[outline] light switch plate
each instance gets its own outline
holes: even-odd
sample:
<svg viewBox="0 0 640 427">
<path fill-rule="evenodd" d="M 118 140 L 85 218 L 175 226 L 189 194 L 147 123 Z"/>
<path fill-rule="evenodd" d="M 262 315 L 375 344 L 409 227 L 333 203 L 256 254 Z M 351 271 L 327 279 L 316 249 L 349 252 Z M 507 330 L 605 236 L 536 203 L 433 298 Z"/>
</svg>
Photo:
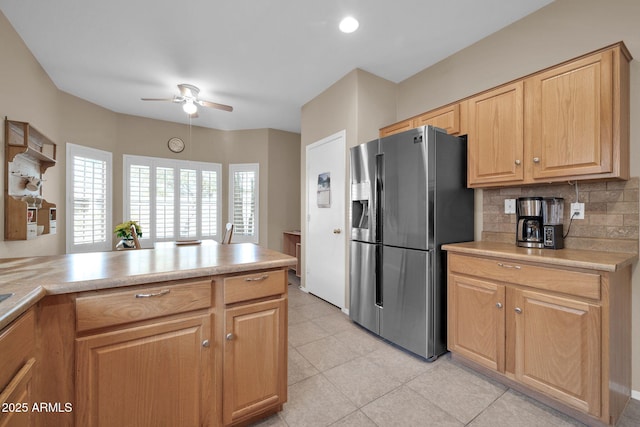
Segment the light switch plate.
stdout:
<svg viewBox="0 0 640 427">
<path fill-rule="evenodd" d="M 505 199 L 504 204 L 504 213 L 507 214 L 515 214 L 516 212 L 516 199 Z"/>
</svg>

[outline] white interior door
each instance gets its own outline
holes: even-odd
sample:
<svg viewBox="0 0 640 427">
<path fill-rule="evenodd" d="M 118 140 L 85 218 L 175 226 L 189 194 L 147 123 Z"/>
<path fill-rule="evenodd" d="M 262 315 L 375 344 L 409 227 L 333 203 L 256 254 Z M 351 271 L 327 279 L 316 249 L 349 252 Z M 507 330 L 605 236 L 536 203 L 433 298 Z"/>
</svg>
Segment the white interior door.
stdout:
<svg viewBox="0 0 640 427">
<path fill-rule="evenodd" d="M 345 218 L 346 132 L 344 130 L 307 146 L 306 151 L 307 219 L 305 262 L 305 287 L 311 293 L 345 310 L 346 267 L 345 250 L 346 241 Z"/>
</svg>

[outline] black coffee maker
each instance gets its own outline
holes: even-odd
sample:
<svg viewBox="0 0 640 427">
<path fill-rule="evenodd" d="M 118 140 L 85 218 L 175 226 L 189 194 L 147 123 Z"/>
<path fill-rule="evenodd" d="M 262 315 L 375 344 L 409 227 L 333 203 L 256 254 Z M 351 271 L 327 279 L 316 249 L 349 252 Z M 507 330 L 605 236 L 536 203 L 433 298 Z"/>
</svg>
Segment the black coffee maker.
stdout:
<svg viewBox="0 0 640 427">
<path fill-rule="evenodd" d="M 517 246 L 531 248 L 544 248 L 544 228 L 543 205 L 543 197 L 523 197 L 516 200 L 516 214 L 517 216 L 516 241 Z"/>
</svg>

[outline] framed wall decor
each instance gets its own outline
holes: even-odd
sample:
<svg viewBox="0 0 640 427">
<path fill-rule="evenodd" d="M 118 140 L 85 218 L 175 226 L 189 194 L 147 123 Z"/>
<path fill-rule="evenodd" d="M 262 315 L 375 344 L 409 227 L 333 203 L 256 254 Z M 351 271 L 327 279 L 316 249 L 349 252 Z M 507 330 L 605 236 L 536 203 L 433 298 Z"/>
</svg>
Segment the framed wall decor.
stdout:
<svg viewBox="0 0 640 427">
<path fill-rule="evenodd" d="M 320 208 L 331 208 L 331 193 L 330 172 L 326 172 L 318 174 L 317 195 L 317 206 Z"/>
</svg>

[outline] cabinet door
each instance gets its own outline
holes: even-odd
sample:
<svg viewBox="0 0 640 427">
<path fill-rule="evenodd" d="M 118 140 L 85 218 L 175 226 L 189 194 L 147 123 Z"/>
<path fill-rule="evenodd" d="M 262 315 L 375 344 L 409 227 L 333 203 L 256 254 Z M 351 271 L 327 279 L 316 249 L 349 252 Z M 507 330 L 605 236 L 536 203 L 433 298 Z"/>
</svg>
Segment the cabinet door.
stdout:
<svg viewBox="0 0 640 427">
<path fill-rule="evenodd" d="M 287 359 L 286 298 L 232 307 L 225 311 L 225 338 L 223 369 L 223 422 L 226 426 L 241 419 L 248 418 L 264 410 L 281 405 L 286 401 L 287 385 L 287 376 L 286 365 Z"/>
<path fill-rule="evenodd" d="M 468 100 L 469 130 L 468 136 L 469 170 L 468 182 L 470 187 L 489 184 L 516 183 L 523 180 L 524 175 L 522 163 L 524 138 L 523 133 L 523 108 L 524 101 L 523 82 L 519 81 L 484 93 Z"/>
<path fill-rule="evenodd" d="M 32 415 L 32 405 L 37 404 L 33 400 L 32 385 L 32 381 L 34 370 L 35 358 L 31 358 L 25 364 L 16 374 L 4 390 L 0 394 L 0 403 L 2 409 L 0 412 L 0 427 L 26 427 L 35 425 L 35 421 Z"/>
<path fill-rule="evenodd" d="M 514 297 L 515 327 L 516 379 L 565 403 L 596 416 L 600 416 L 600 386 L 601 370 L 600 347 L 600 307 L 583 302 L 530 291 L 517 290 Z"/>
<path fill-rule="evenodd" d="M 531 124 L 527 124 L 527 142 L 532 148 L 531 158 L 525 160 L 532 165 L 532 175 L 534 179 L 545 179 L 578 175 L 610 173 L 613 169 L 613 78 L 612 51 L 608 50 L 533 76 L 526 83 L 527 109 Z"/>
<path fill-rule="evenodd" d="M 505 297 L 505 286 L 470 278 L 464 276 L 450 275 L 448 286 L 448 349 L 484 366 L 500 372 L 504 372 L 505 362 L 505 317 L 504 313 Z"/>
<path fill-rule="evenodd" d="M 126 425 L 149 426 L 191 426 L 208 425 L 209 421 L 205 419 L 210 404 L 204 385 L 210 385 L 211 352 L 204 340 L 210 340 L 210 315 L 200 315 L 109 332 L 77 339 L 76 346 L 76 426 L 122 426 Z"/>
<path fill-rule="evenodd" d="M 380 138 L 409 130 L 413 128 L 413 119 L 405 119 L 407 120 L 390 125 L 380 129 L 379 134 Z"/>
<path fill-rule="evenodd" d="M 428 125 L 434 126 L 445 130 L 448 134 L 457 135 L 460 133 L 460 104 L 455 104 L 426 113 L 414 119 L 413 120 L 413 128 Z"/>
</svg>

